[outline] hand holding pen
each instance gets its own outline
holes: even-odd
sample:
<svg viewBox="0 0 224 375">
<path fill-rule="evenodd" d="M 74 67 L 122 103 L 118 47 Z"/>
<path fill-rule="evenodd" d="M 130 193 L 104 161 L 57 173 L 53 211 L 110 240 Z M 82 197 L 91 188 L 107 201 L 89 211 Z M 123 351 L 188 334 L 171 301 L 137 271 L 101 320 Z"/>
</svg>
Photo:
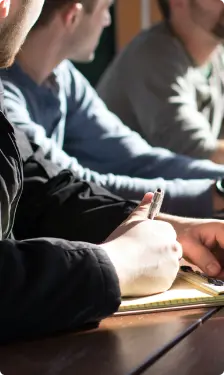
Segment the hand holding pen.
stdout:
<svg viewBox="0 0 224 375">
<path fill-rule="evenodd" d="M 182 256 L 182 249 L 176 238 L 176 233 L 172 225 L 164 221 L 158 220 L 148 220 L 150 203 L 152 202 L 150 218 L 159 213 L 159 208 L 162 203 L 161 198 L 157 201 L 157 195 L 161 196 L 160 191 L 157 191 L 153 202 L 151 193 L 146 194 L 141 202 L 129 216 L 105 241 L 101 246 L 106 252 L 113 264 L 117 273 L 122 296 L 144 296 L 161 292 L 170 288 L 179 270 L 179 260 Z"/>
<path fill-rule="evenodd" d="M 157 216 L 159 215 L 161 207 L 163 202 L 164 196 L 164 191 L 160 190 L 162 189 L 157 189 L 155 192 L 150 205 L 148 216 L 148 218 L 152 220 Z"/>
</svg>

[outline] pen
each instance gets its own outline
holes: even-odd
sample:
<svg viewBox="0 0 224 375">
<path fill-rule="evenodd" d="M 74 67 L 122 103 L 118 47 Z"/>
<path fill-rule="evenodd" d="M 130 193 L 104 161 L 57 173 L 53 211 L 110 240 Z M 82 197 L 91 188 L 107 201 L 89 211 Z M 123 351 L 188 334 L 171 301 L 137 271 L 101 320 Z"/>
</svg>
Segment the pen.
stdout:
<svg viewBox="0 0 224 375">
<path fill-rule="evenodd" d="M 162 189 L 157 189 L 154 194 L 152 201 L 149 208 L 148 218 L 152 220 L 157 216 L 158 216 L 163 202 L 164 195 L 164 191 L 160 190 Z"/>
</svg>

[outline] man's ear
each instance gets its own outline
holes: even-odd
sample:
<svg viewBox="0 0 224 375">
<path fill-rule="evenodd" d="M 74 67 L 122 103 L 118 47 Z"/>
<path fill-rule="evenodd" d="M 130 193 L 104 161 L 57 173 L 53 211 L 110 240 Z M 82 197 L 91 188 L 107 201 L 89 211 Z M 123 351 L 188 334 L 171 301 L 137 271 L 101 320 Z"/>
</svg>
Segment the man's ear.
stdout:
<svg viewBox="0 0 224 375">
<path fill-rule="evenodd" d="M 11 1 L 9 0 L 0 0 L 0 18 L 5 18 L 7 17 L 9 12 L 10 4 Z"/>
<path fill-rule="evenodd" d="M 71 25 L 78 22 L 83 11 L 83 5 L 80 3 L 74 3 L 73 5 L 68 7 L 64 14 L 64 18 L 66 25 Z"/>
</svg>

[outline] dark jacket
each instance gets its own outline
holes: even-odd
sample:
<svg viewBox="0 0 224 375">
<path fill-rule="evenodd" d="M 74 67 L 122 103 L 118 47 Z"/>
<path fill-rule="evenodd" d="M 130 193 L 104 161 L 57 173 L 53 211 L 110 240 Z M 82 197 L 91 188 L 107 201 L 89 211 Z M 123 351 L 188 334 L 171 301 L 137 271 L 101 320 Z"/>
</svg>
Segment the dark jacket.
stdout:
<svg viewBox="0 0 224 375">
<path fill-rule="evenodd" d="M 25 228 L 26 238 L 31 238 L 31 232 L 28 228 L 31 222 L 32 231 L 39 237 L 50 235 L 56 237 L 56 230 L 63 232 L 66 239 L 66 218 L 68 223 L 72 222 L 72 212 L 67 209 L 72 203 L 72 194 L 77 198 L 77 189 L 72 193 L 72 186 L 76 186 L 75 177 L 68 171 L 50 181 L 47 172 L 38 160 L 41 156 L 37 153 L 37 157 L 25 153 L 21 156 L 28 159 L 24 165 L 26 172 L 25 187 L 20 204 L 20 197 L 22 192 L 23 178 L 22 164 L 19 151 L 16 143 L 14 130 L 4 115 L 1 107 L 0 118 L 0 204 L 1 212 L 0 271 L 0 341 L 4 342 L 14 339 L 31 337 L 84 327 L 90 324 L 97 324 L 100 320 L 116 311 L 120 302 L 120 294 L 119 285 L 115 269 L 104 251 L 96 245 L 85 242 L 74 242 L 63 239 L 43 238 L 26 240 L 19 228 Z M 113 222 L 111 228 L 108 227 L 102 235 L 103 237 L 128 214 L 128 210 L 120 208 L 120 217 Z M 59 220 L 59 226 L 64 227 L 55 229 L 52 223 L 48 226 L 47 212 L 50 222 L 52 215 L 58 214 L 62 216 Z M 83 191 L 83 197 L 88 201 L 86 191 L 91 191 L 90 197 L 94 196 L 90 186 L 85 184 L 86 190 L 79 181 L 79 192 Z M 26 197 L 35 192 L 41 191 L 42 203 L 33 197 L 29 197 L 30 207 L 26 204 Z M 20 237 L 23 241 L 17 241 L 10 238 L 17 206 L 18 210 L 15 221 L 15 236 Z M 126 206 L 126 202 L 120 201 L 113 198 L 115 204 Z M 35 177 L 31 172 L 36 169 L 43 172 Z M 70 202 L 65 202 L 69 195 L 65 186 L 69 186 Z M 25 143 L 22 142 L 18 145 L 26 150 Z M 52 167 L 52 174 L 57 175 L 57 171 Z M 63 202 L 67 203 L 63 214 Z M 38 215 L 33 209 L 36 203 Z M 68 237 L 72 237 L 72 225 Z M 41 217 L 44 223 L 37 224 Z M 56 207 L 51 214 L 50 207 Z M 84 240 L 86 229 L 82 234 Z M 92 210 L 96 205 L 92 203 Z M 98 234 L 99 240 L 103 238 Z M 25 214 L 28 209 L 30 214 Z"/>
</svg>

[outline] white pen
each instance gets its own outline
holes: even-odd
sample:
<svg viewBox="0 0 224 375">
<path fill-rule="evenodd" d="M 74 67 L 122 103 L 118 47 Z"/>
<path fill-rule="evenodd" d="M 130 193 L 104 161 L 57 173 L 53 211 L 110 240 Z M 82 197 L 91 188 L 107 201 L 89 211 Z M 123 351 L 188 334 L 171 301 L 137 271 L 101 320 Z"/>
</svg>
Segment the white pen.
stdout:
<svg viewBox="0 0 224 375">
<path fill-rule="evenodd" d="M 163 201 L 164 195 L 164 191 L 160 190 L 162 189 L 157 189 L 154 194 L 152 201 L 149 208 L 148 218 L 152 220 L 157 216 L 159 215 L 160 211 Z"/>
</svg>

